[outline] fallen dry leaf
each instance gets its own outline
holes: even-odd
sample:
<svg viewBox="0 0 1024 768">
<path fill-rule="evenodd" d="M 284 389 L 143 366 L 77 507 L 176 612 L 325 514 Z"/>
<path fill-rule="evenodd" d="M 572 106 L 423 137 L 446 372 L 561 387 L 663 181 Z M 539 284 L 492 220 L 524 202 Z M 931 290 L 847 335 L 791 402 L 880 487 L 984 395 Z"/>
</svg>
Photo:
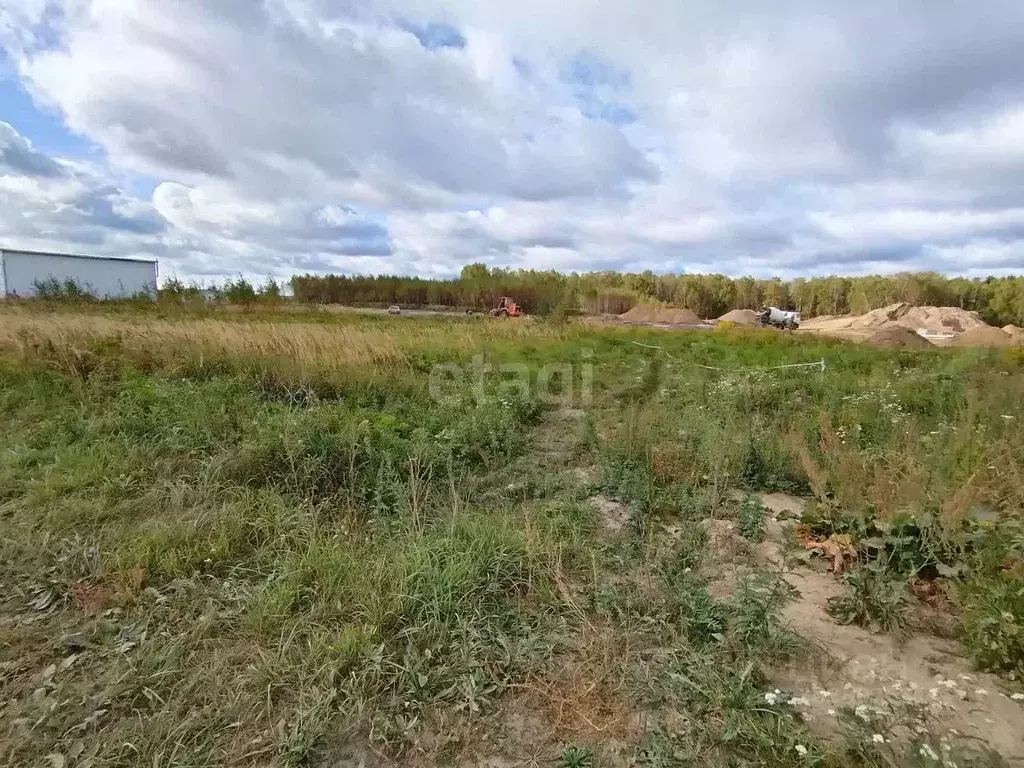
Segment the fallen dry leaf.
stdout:
<svg viewBox="0 0 1024 768">
<path fill-rule="evenodd" d="M 832 534 L 826 539 L 814 537 L 804 526 L 797 526 L 795 533 L 805 549 L 811 552 L 831 561 L 833 573 L 839 574 L 845 570 L 849 561 L 856 559 L 856 550 L 849 534 Z M 804 531 L 799 530 L 804 527 Z"/>
</svg>

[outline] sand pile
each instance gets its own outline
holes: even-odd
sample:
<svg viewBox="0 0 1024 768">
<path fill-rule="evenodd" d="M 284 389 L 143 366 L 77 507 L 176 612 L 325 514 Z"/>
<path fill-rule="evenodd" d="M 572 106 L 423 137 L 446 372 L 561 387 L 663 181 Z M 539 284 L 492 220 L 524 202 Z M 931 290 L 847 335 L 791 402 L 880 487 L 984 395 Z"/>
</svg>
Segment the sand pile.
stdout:
<svg viewBox="0 0 1024 768">
<path fill-rule="evenodd" d="M 737 309 L 729 312 L 718 318 L 718 322 L 730 322 L 737 325 L 744 326 L 755 326 L 759 324 L 756 311 L 747 309 Z"/>
<path fill-rule="evenodd" d="M 1024 341 L 1024 329 L 1012 324 L 1010 324 L 1003 327 L 1002 330 L 1013 338 L 1019 343 Z"/>
<path fill-rule="evenodd" d="M 914 331 L 901 326 L 893 326 L 877 330 L 866 338 L 863 342 L 889 347 L 918 348 L 928 348 L 933 346 L 929 341 L 919 335 Z"/>
<path fill-rule="evenodd" d="M 808 319 L 801 324 L 802 328 L 821 331 L 878 329 L 896 326 L 915 330 L 920 329 L 938 333 L 959 333 L 978 328 L 989 328 L 980 318 L 977 313 L 954 307 L 935 307 L 929 306 L 915 307 L 903 302 L 874 310 L 862 315 L 824 316 Z"/>
<path fill-rule="evenodd" d="M 641 304 L 618 316 L 620 320 L 629 322 L 648 323 L 658 323 L 688 325 L 698 325 L 704 323 L 695 313 L 688 309 L 680 309 L 651 304 Z"/>
<path fill-rule="evenodd" d="M 971 329 L 952 340 L 951 346 L 964 347 L 1004 347 L 1013 346 L 1022 342 L 1011 335 L 1000 329 L 989 326 Z"/>
</svg>

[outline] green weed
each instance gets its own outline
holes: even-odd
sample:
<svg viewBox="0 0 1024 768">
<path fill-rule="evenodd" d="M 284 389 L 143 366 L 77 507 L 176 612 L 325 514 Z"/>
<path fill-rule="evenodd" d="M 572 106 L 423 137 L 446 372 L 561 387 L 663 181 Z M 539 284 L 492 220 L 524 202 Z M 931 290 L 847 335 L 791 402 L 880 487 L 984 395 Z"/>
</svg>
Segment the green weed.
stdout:
<svg viewBox="0 0 1024 768">
<path fill-rule="evenodd" d="M 844 579 L 850 590 L 850 594 L 829 599 L 828 612 L 841 624 L 855 624 L 865 627 L 877 626 L 881 630 L 901 637 L 906 634 L 909 609 L 909 604 L 905 581 L 893 578 L 882 565 L 870 564 L 845 573 Z"/>
<path fill-rule="evenodd" d="M 756 497 L 747 494 L 741 502 L 738 515 L 738 522 L 741 535 L 749 541 L 760 542 L 763 538 L 767 510 Z"/>
<path fill-rule="evenodd" d="M 573 746 L 564 748 L 560 754 L 557 764 L 559 768 L 591 768 L 594 764 L 593 753 L 586 747 Z"/>
</svg>

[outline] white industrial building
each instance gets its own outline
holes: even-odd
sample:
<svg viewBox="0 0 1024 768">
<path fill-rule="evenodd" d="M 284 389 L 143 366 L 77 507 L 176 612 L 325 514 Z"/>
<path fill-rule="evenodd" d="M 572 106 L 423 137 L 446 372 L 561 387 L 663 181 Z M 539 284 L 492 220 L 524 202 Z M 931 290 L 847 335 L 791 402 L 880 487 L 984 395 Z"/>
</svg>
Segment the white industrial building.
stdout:
<svg viewBox="0 0 1024 768">
<path fill-rule="evenodd" d="M 70 281 L 80 290 L 102 299 L 131 297 L 142 294 L 154 294 L 157 286 L 157 264 L 155 260 L 115 257 L 97 257 L 1 248 L 0 253 L 0 298 L 24 298 L 36 295 L 38 285 L 56 282 L 62 287 Z"/>
</svg>

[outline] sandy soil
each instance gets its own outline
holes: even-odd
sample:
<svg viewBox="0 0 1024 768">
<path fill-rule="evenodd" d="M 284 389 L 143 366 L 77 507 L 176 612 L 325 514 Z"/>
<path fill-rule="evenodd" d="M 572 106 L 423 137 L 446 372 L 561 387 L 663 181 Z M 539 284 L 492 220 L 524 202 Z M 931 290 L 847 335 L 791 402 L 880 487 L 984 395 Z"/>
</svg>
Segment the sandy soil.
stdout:
<svg viewBox="0 0 1024 768">
<path fill-rule="evenodd" d="M 748 309 L 737 309 L 726 313 L 718 318 L 718 322 L 729 322 L 737 325 L 754 327 L 759 325 L 756 312 Z"/>
<path fill-rule="evenodd" d="M 988 327 L 977 313 L 954 307 L 914 306 L 902 302 L 871 311 L 862 315 L 822 316 L 806 319 L 800 326 L 806 330 L 827 331 L 879 329 L 894 326 L 900 326 L 914 330 L 924 330 L 939 333 L 943 332 L 960 333 L 979 327 Z"/>
<path fill-rule="evenodd" d="M 951 346 L 964 347 L 1007 347 L 1024 344 L 1024 338 L 1014 336 L 998 328 L 986 326 L 969 330 L 952 340 Z"/>
<path fill-rule="evenodd" d="M 653 323 L 675 325 L 700 325 L 705 322 L 689 309 L 680 309 L 651 304 L 641 304 L 618 316 L 619 320 L 634 323 Z"/>
</svg>

